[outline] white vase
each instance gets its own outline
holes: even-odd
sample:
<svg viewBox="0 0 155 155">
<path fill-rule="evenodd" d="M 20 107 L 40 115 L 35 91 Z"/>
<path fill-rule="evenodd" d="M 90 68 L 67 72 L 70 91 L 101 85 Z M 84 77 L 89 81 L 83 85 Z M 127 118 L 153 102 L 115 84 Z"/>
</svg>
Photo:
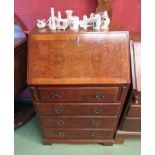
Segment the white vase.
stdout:
<svg viewBox="0 0 155 155">
<path fill-rule="evenodd" d="M 73 11 L 74 10 L 66 10 L 67 18 L 68 19 L 70 19 L 72 17 Z"/>
<path fill-rule="evenodd" d="M 69 19 L 70 26 L 69 24 L 69 26 L 71 30 L 78 30 L 79 28 L 79 17 L 77 16 L 71 16 L 73 17 Z"/>
<path fill-rule="evenodd" d="M 88 28 L 87 23 L 87 16 L 85 14 L 83 17 L 83 29 L 87 30 L 87 26 Z"/>
<path fill-rule="evenodd" d="M 66 10 L 67 19 L 67 23 L 69 27 L 70 25 L 70 19 L 72 18 L 73 10 Z"/>
<path fill-rule="evenodd" d="M 56 19 L 54 15 L 54 8 L 51 8 L 51 16 L 49 20 L 48 27 L 49 25 L 49 29 L 54 30 L 56 30 L 57 26 L 56 28 Z"/>
</svg>

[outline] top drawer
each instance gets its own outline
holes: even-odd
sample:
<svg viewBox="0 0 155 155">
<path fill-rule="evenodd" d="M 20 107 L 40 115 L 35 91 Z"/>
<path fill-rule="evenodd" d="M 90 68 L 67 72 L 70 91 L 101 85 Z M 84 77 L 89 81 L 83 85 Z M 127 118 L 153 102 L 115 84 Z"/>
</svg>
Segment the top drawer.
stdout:
<svg viewBox="0 0 155 155">
<path fill-rule="evenodd" d="M 36 87 L 38 88 L 33 88 L 33 95 L 35 99 L 37 102 L 54 103 L 81 103 L 79 102 L 88 103 L 106 103 L 110 102 L 111 103 L 116 102 L 118 94 L 119 87 L 76 87 L 78 88 L 74 87 Z"/>
</svg>

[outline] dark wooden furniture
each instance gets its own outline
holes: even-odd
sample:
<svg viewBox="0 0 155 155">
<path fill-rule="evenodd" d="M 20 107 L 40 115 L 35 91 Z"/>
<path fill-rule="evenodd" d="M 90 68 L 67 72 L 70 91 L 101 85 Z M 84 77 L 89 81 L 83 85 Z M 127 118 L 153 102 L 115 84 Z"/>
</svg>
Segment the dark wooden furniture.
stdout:
<svg viewBox="0 0 155 155">
<path fill-rule="evenodd" d="M 119 129 L 116 134 L 115 142 L 118 143 L 123 143 L 125 139 L 125 138 L 130 137 L 136 136 L 140 136 L 141 132 L 141 50 L 140 35 L 137 34 L 135 35 L 136 34 L 132 35 L 129 37 L 135 41 L 131 43 L 131 57 L 132 83 L 127 100 L 126 101 L 127 103 L 125 107 L 124 108 L 122 115 L 122 119 L 120 123 Z"/>
<path fill-rule="evenodd" d="M 98 0 L 98 5 L 96 9 L 96 13 L 103 12 L 104 11 L 108 11 L 110 18 L 112 17 L 112 0 Z"/>
<path fill-rule="evenodd" d="M 16 33 L 15 31 L 14 46 L 14 95 L 16 96 L 20 94 L 22 90 L 23 91 L 26 87 L 27 85 L 26 82 L 26 73 L 27 67 L 26 69 L 27 61 L 27 41 L 26 37 L 19 24 L 16 21 L 15 25 L 15 29 Z"/>
<path fill-rule="evenodd" d="M 27 72 L 27 40 L 26 36 L 19 23 L 15 19 L 14 30 L 14 96 L 17 97 L 27 86 L 26 82 Z M 34 113 L 34 109 L 31 104 L 31 107 L 30 105 L 28 106 L 22 103 L 16 101 L 16 98 L 14 101 L 14 128 L 16 128 L 20 126 L 28 120 Z"/>
<path fill-rule="evenodd" d="M 28 76 L 27 80 L 33 97 L 34 106 L 36 110 L 39 120 L 43 135 L 43 143 L 48 144 L 61 142 L 62 143 L 101 143 L 107 145 L 112 145 L 114 142 L 114 137 L 120 116 L 128 90 L 130 83 L 129 39 L 128 32 L 120 32 L 122 31 L 105 33 L 100 31 L 95 32 L 90 29 L 86 31 L 81 29 L 77 32 L 68 30 L 66 31 L 51 31 L 47 28 L 40 30 L 35 27 L 29 35 L 28 46 Z M 114 28 L 115 24 L 111 24 L 110 29 Z M 117 23 L 116 27 L 120 28 Z"/>
</svg>

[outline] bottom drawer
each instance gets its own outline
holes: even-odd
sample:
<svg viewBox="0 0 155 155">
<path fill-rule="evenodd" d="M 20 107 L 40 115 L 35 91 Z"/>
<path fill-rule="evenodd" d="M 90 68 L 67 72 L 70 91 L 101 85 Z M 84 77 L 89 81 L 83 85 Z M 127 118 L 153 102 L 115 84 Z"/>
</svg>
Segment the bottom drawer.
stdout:
<svg viewBox="0 0 155 155">
<path fill-rule="evenodd" d="M 86 130 L 80 129 L 82 130 L 44 130 L 43 135 L 44 133 L 44 138 L 59 139 L 110 139 L 110 138 L 112 139 L 114 135 L 114 132 L 113 131 L 103 130 Z"/>
</svg>

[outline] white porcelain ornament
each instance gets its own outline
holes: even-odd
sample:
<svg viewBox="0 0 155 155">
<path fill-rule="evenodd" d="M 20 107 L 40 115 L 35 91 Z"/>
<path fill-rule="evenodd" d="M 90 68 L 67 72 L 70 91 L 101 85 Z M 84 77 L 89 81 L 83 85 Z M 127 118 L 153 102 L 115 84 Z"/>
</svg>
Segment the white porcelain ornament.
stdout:
<svg viewBox="0 0 155 155">
<path fill-rule="evenodd" d="M 46 23 L 45 19 L 41 20 L 37 20 L 37 27 L 40 28 L 45 28 L 46 27 Z"/>
<path fill-rule="evenodd" d="M 72 15 L 73 14 L 73 10 L 66 10 L 67 19 L 67 23 L 70 28 Z"/>
<path fill-rule="evenodd" d="M 92 13 L 90 15 L 90 24 L 93 24 L 94 19 L 95 15 L 96 14 Z"/>
<path fill-rule="evenodd" d="M 83 17 L 83 29 L 87 30 L 88 24 L 87 26 L 88 22 L 87 17 L 85 14 Z"/>
<path fill-rule="evenodd" d="M 101 29 L 104 31 L 109 31 L 110 19 L 107 11 L 101 12 L 97 14 L 91 13 L 89 18 L 85 15 L 84 14 L 82 21 L 81 19 L 80 21 L 78 16 L 72 16 L 73 12 L 73 10 L 66 10 L 67 19 L 62 19 L 60 10 L 59 12 L 58 10 L 58 17 L 55 17 L 55 15 L 54 8 L 51 8 L 51 14 L 50 18 L 49 18 L 46 23 L 45 19 L 41 20 L 37 20 L 37 26 L 40 30 L 44 30 L 45 29 L 41 29 L 47 26 L 49 27 L 49 29 L 53 30 L 53 31 L 57 29 L 61 30 L 65 30 L 69 27 L 72 30 L 78 30 L 79 28 L 79 26 L 85 30 L 87 30 L 88 27 L 93 27 L 93 29 L 97 31 Z"/>
<path fill-rule="evenodd" d="M 69 23 L 70 21 L 70 25 L 69 26 L 71 30 L 78 30 L 79 29 L 79 25 L 80 21 L 79 23 L 79 17 L 77 16 L 72 16 L 72 18 L 70 18 Z"/>
<path fill-rule="evenodd" d="M 100 30 L 101 26 L 101 18 L 99 14 L 95 15 L 95 16 L 93 20 L 93 29 L 96 30 Z"/>
<path fill-rule="evenodd" d="M 110 19 L 108 15 L 108 12 L 106 11 L 104 11 L 101 17 L 102 19 L 101 29 L 105 31 L 109 31 Z"/>
<path fill-rule="evenodd" d="M 57 28 L 60 30 L 64 30 L 68 27 L 67 23 L 67 19 L 62 19 L 61 17 L 61 13 L 62 12 L 58 11 L 58 15 L 57 24 Z"/>
<path fill-rule="evenodd" d="M 71 18 L 72 18 L 73 10 L 66 10 L 67 20 Z"/>
<path fill-rule="evenodd" d="M 56 19 L 54 15 L 54 8 L 51 8 L 51 16 L 48 21 L 49 23 L 48 22 L 49 29 L 54 30 L 56 30 L 57 26 L 56 28 Z"/>
</svg>

